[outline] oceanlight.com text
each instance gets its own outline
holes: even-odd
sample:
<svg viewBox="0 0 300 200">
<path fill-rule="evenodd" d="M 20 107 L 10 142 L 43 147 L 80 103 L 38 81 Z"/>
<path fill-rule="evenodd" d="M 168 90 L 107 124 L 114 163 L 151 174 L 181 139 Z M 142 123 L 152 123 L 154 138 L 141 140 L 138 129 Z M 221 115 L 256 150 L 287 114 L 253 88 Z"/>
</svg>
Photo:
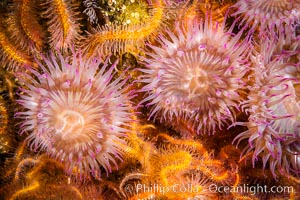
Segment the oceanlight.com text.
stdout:
<svg viewBox="0 0 300 200">
<path fill-rule="evenodd" d="M 203 193 L 236 193 L 254 196 L 255 195 L 265 193 L 281 194 L 286 195 L 294 193 L 294 188 L 291 186 L 276 186 L 258 185 L 260 184 L 254 185 L 250 185 L 246 184 L 235 186 L 228 186 L 213 184 L 207 185 L 209 186 L 203 187 L 198 185 L 188 184 L 175 184 L 167 186 L 163 186 L 162 184 L 149 184 L 151 185 L 143 184 L 129 185 L 126 185 L 125 190 L 136 193 L 136 194 L 143 193 L 151 193 L 155 194 L 164 195 L 168 193 L 178 193 L 179 197 L 181 193 L 194 193 L 195 195 Z"/>
</svg>

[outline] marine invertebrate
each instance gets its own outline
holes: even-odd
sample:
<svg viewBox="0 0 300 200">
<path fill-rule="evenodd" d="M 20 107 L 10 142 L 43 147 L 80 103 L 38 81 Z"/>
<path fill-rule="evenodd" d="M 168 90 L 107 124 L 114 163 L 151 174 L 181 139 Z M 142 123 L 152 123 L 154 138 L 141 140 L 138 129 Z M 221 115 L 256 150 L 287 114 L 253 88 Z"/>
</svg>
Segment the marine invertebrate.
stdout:
<svg viewBox="0 0 300 200">
<path fill-rule="evenodd" d="M 216 22 L 222 23 L 225 18 L 226 10 L 233 4 L 229 2 L 212 1 L 206 0 L 194 0 L 192 4 L 187 6 L 182 6 L 188 8 L 184 8 L 184 12 L 180 12 L 179 17 L 177 17 L 183 21 L 187 24 L 193 21 L 194 20 L 198 20 L 199 22 L 201 18 L 205 18 L 205 16 L 207 12 L 211 12 L 211 16 L 213 20 L 214 21 L 218 21 Z M 188 4 L 187 2 L 184 4 Z"/>
<path fill-rule="evenodd" d="M 195 23 L 189 24 L 188 28 L 182 28 L 181 25 L 177 25 L 175 34 L 169 31 L 167 37 L 160 35 L 160 41 L 161 47 L 148 45 L 152 51 L 146 52 L 147 57 L 144 58 L 145 69 L 140 69 L 144 74 L 140 76 L 140 82 L 147 84 L 140 90 L 148 95 L 141 103 L 149 102 L 145 106 L 152 106 L 149 118 L 156 118 L 160 117 L 161 121 L 168 122 L 172 125 L 173 122 L 180 119 L 189 120 L 192 122 L 192 127 L 198 134 L 203 133 L 215 133 L 217 127 L 221 128 L 224 122 L 228 121 L 234 121 L 235 115 L 234 107 L 238 109 L 239 101 L 243 98 L 238 94 L 244 83 L 242 79 L 246 71 L 247 53 L 249 46 L 247 37 L 242 43 L 238 42 L 241 37 L 243 30 L 233 37 L 231 37 L 233 26 L 227 31 L 225 29 L 225 21 L 220 25 L 217 23 L 213 23 L 208 17 L 199 24 Z"/>
<path fill-rule="evenodd" d="M 300 51 L 299 28 L 290 21 L 282 21 L 278 28 L 275 22 L 269 29 L 268 25 L 255 24 L 255 19 L 250 20 L 248 26 L 241 27 L 249 22 L 245 13 L 229 16 L 238 10 L 225 10 L 239 0 L 59 0 L 1 0 L 0 8 L 0 53 L 0 102 L 0 196 L 5 199 L 212 199 L 297 199 L 300 186 L 299 171 L 300 167 L 299 112 Z M 289 185 L 297 192 L 274 194 L 261 192 L 255 195 L 244 190 L 223 192 L 212 191 L 214 185 L 219 188 L 240 188 L 248 185 L 254 189 L 257 185 L 270 187 Z M 262 36 L 271 37 L 272 46 L 266 45 L 259 40 Z M 41 54 L 57 48 L 62 51 L 46 56 Z M 79 46 L 85 50 L 69 56 Z M 276 183 L 270 170 L 275 165 Z M 46 37 L 33 35 L 41 33 L 46 29 Z M 133 98 L 131 90 L 141 91 Z M 239 148 L 231 141 L 240 133 L 236 140 Z M 105 55 L 113 55 L 103 64 Z M 237 126 L 227 129 L 232 122 Z M 118 57 L 120 62 L 111 66 Z M 238 26 L 244 15 L 246 20 Z M 17 98 L 20 105 L 14 105 Z M 35 29 L 40 24 L 43 29 Z M 253 58 L 252 62 L 247 62 L 248 58 Z"/>
<path fill-rule="evenodd" d="M 4 98 L 3 100 L 2 96 L 0 96 L 0 117 L 1 115 L 0 122 L 1 126 L 0 131 L 0 135 L 6 134 L 5 133 L 6 127 L 7 129 L 9 115 L 8 114 L 7 107 L 6 109 Z"/>
<path fill-rule="evenodd" d="M 169 149 L 169 150 L 161 153 L 163 154 L 158 156 L 154 156 L 150 159 L 151 165 L 151 170 L 148 172 L 153 176 L 149 178 L 151 178 L 155 180 L 159 180 L 159 181 L 162 185 L 167 186 L 171 184 L 174 177 L 171 177 L 175 174 L 179 176 L 183 173 L 187 171 L 191 165 L 192 164 L 193 156 L 191 152 L 182 150 L 176 149 L 178 151 L 171 152 L 174 151 Z"/>
<path fill-rule="evenodd" d="M 160 154 L 153 154 L 149 159 L 150 167 L 147 173 L 152 180 L 159 178 L 162 184 L 167 185 L 166 183 L 170 182 L 174 182 L 173 179 L 177 180 L 179 176 L 171 177 L 174 176 L 165 172 L 170 171 L 177 171 L 176 174 L 184 173 L 196 170 L 200 171 L 202 174 L 215 182 L 222 183 L 222 184 L 234 182 L 237 180 L 237 177 L 231 175 L 235 174 L 238 175 L 235 167 L 232 171 L 224 169 L 224 163 L 219 160 L 213 159 L 211 153 L 207 151 L 200 142 L 194 140 L 176 139 L 162 133 L 157 135 L 158 138 L 162 138 L 167 141 L 168 145 L 163 147 L 159 148 Z M 185 158 L 184 160 L 179 159 L 181 156 Z M 185 156 L 179 155 L 181 154 L 187 154 Z"/>
<path fill-rule="evenodd" d="M 22 67 L 26 66 L 30 66 L 34 67 L 36 66 L 33 62 L 32 58 L 30 56 L 19 49 L 12 43 L 5 32 L 3 32 L 3 30 L 0 26 L 0 56 L 1 62 L 3 66 L 4 67 L 14 71 L 22 69 Z"/>
<path fill-rule="evenodd" d="M 86 9 L 82 12 L 88 16 L 88 21 L 93 24 L 97 24 L 98 22 L 98 20 L 95 9 L 97 8 L 98 9 L 100 8 L 97 3 L 96 0 L 84 0 L 83 3 L 86 8 Z"/>
<path fill-rule="evenodd" d="M 272 40 L 276 45 L 273 45 L 273 52 L 274 56 L 278 56 L 283 57 L 285 62 L 292 63 L 296 64 L 300 62 L 300 53 L 299 55 L 300 49 L 300 38 L 296 31 L 298 27 L 292 26 L 290 26 L 286 25 L 285 27 L 281 29 L 279 33 L 275 35 L 271 32 L 268 40 Z M 295 73 L 291 76 L 298 77 L 299 75 L 299 69 L 294 70 Z"/>
<path fill-rule="evenodd" d="M 172 185 L 168 187 L 160 184 L 152 184 L 148 183 L 148 184 L 135 183 L 127 184 L 126 191 L 126 196 L 128 200 L 149 199 L 166 199 L 175 200 L 179 198 L 182 199 L 213 199 L 217 198 L 216 193 L 210 191 L 208 186 L 212 183 L 200 173 L 197 171 L 193 171 L 185 174 L 184 175 L 181 180 Z"/>
<path fill-rule="evenodd" d="M 205 149 L 201 143 L 193 140 L 174 139 L 166 134 L 160 133 L 155 139 L 157 143 L 161 139 L 166 140 L 166 145 L 163 145 L 148 155 L 146 160 L 144 161 L 150 164 L 143 164 L 141 169 L 136 172 L 127 174 L 122 180 L 120 184 L 120 190 L 122 194 L 130 199 L 147 198 L 153 197 L 161 198 L 166 197 L 169 199 L 178 199 L 179 196 L 185 199 L 195 197 L 212 197 L 216 194 L 207 190 L 208 182 L 213 182 L 219 184 L 239 184 L 239 175 L 236 170 L 233 173 L 223 167 L 224 164 L 218 160 L 212 159 L 212 155 Z M 179 188 L 189 188 L 179 192 Z M 136 180 L 138 182 L 133 182 L 132 180 Z M 156 189 L 152 189 L 153 185 Z"/>
<path fill-rule="evenodd" d="M 9 121 L 9 117 L 7 108 L 6 108 L 4 99 L 0 95 L 0 153 L 7 153 L 9 150 L 9 145 L 10 141 L 8 135 L 6 135 L 6 132 L 8 127 Z"/>
<path fill-rule="evenodd" d="M 12 102 L 16 101 L 15 100 L 15 93 L 18 87 L 17 83 L 17 79 L 14 77 L 13 73 L 10 72 L 6 70 L 0 68 L 0 93 L 3 93 L 3 97 L 7 99 Z"/>
<path fill-rule="evenodd" d="M 285 175 L 291 173 L 300 174 L 299 165 L 296 157 L 300 154 L 298 147 L 300 134 L 299 129 L 299 116 L 300 112 L 299 101 L 299 91 L 296 89 L 299 82 L 298 78 L 293 76 L 293 72 L 300 66 L 290 63 L 286 63 L 284 57 L 277 57 L 273 60 L 269 55 L 269 48 L 265 48 L 256 58 L 254 72 L 252 76 L 254 80 L 254 84 L 249 87 L 250 92 L 247 100 L 243 102 L 243 107 L 246 112 L 250 114 L 248 122 L 237 122 L 236 125 L 248 126 L 248 130 L 238 135 L 235 139 L 238 143 L 242 140 L 247 139 L 248 143 L 244 150 L 244 155 L 253 151 L 252 160 L 253 166 L 260 157 L 262 159 L 264 168 L 268 165 L 274 177 L 278 172 Z M 263 43 L 262 46 L 266 46 L 271 44 Z M 289 156 L 293 155 L 296 162 Z"/>
<path fill-rule="evenodd" d="M 80 33 L 79 12 L 75 10 L 77 9 L 76 4 L 69 2 L 71 1 L 59 0 L 47 0 L 44 4 L 45 8 L 47 9 L 44 13 L 45 18 L 47 18 L 48 29 L 51 35 L 50 38 L 50 44 L 53 49 L 65 49 L 73 46 L 80 37 Z"/>
<path fill-rule="evenodd" d="M 232 15 L 236 16 L 241 14 L 245 16 L 242 19 L 241 23 L 252 24 L 251 26 L 255 28 L 255 27 L 259 26 L 262 34 L 267 27 L 272 31 L 279 31 L 281 27 L 285 24 L 292 24 L 299 20 L 300 14 L 300 0 L 285 0 L 281 1 L 275 0 L 239 0 L 234 6 L 238 10 Z"/>
<path fill-rule="evenodd" d="M 16 172 L 16 177 L 17 179 L 13 181 L 13 185 L 7 185 L 6 188 L 10 190 L 6 197 L 11 200 L 23 198 L 34 199 L 58 199 L 83 199 L 81 192 L 69 182 L 67 177 L 64 172 L 64 167 L 59 163 L 54 160 L 47 158 L 44 154 L 36 159 L 30 158 L 23 159 L 18 165 Z M 24 164 L 29 164 L 33 165 L 31 169 L 25 171 L 24 177 L 19 177 L 19 173 Z M 21 179 L 23 182 L 21 185 Z M 24 187 L 24 183 L 27 185 Z M 14 189 L 9 188 L 13 187 Z"/>
<path fill-rule="evenodd" d="M 132 174 L 134 179 L 141 179 L 146 182 L 150 181 L 161 184 L 166 186 L 170 183 L 176 182 L 180 174 L 193 170 L 198 170 L 206 176 L 218 183 L 229 183 L 234 176 L 231 176 L 232 172 L 225 169 L 221 161 L 213 159 L 211 153 L 208 152 L 200 142 L 193 140 L 176 139 L 164 133 L 160 133 L 150 140 L 152 142 L 146 141 L 134 134 L 132 134 L 128 137 L 129 142 L 129 146 L 126 150 L 126 158 L 135 158 L 140 162 L 141 168 L 139 172 Z M 154 142 L 163 146 L 159 148 L 155 148 Z M 145 178 L 137 178 L 137 174 L 145 176 Z M 149 132 L 144 132 L 148 136 L 145 138 L 149 138 Z M 142 130 L 144 126 L 136 126 Z M 174 178 L 173 174 L 179 174 Z M 129 178 L 123 178 L 127 182 Z M 160 142 L 165 140 L 165 143 Z M 132 177 L 128 175 L 125 177 Z"/>
<path fill-rule="evenodd" d="M 32 48 L 36 47 L 39 51 L 45 42 L 45 32 L 42 27 L 39 23 L 39 17 L 37 12 L 37 8 L 39 4 L 38 1 L 18 0 L 13 2 L 9 7 L 9 12 L 7 13 L 8 17 L 4 20 L 7 27 L 7 31 L 11 40 L 14 41 L 15 45 L 27 53 L 32 52 Z"/>
<path fill-rule="evenodd" d="M 285 162 L 290 162 L 291 169 L 293 169 L 292 171 L 296 173 L 294 174 L 299 174 L 300 172 L 300 136 L 298 135 L 299 136 L 295 138 L 291 138 L 286 141 L 285 142 L 283 145 L 283 151 L 284 151 L 286 155 L 286 159 Z"/>
<path fill-rule="evenodd" d="M 15 92 L 17 87 L 13 76 L 10 72 L 3 70 L 5 69 L 0 69 L 0 153 L 3 160 L 5 159 L 6 155 L 9 156 L 9 154 L 13 152 L 14 146 L 17 142 L 16 141 L 15 134 L 14 134 L 16 130 L 15 127 L 15 123 L 13 109 L 15 105 Z"/>
<path fill-rule="evenodd" d="M 89 57 L 93 57 L 101 55 L 106 55 L 111 53 L 116 54 L 121 54 L 127 51 L 135 51 L 144 44 L 145 40 L 155 33 L 159 28 L 162 24 L 163 20 L 164 5 L 162 0 L 156 0 L 151 7 L 154 7 L 150 10 L 151 14 L 148 20 L 144 23 L 136 25 L 114 25 L 106 25 L 102 27 L 99 27 L 87 36 L 84 40 L 81 45 L 84 51 Z"/>
<path fill-rule="evenodd" d="M 31 149 L 36 150 L 41 149 L 54 158 L 65 163 L 68 173 L 74 172 L 81 177 L 86 176 L 91 172 L 95 177 L 100 177 L 100 165 L 104 168 L 107 173 L 111 171 L 111 163 L 117 164 L 115 158 L 121 159 L 122 150 L 126 147 L 124 139 L 128 131 L 127 127 L 130 121 L 130 112 L 132 108 L 130 105 L 131 92 L 124 86 L 126 79 L 122 80 L 121 76 L 113 80 L 113 71 L 116 63 L 108 69 L 108 58 L 102 66 L 101 70 L 97 70 L 101 63 L 98 59 L 90 60 L 85 60 L 80 53 L 75 53 L 70 57 L 63 58 L 60 53 L 57 57 L 52 54 L 49 58 L 44 58 L 45 65 L 38 63 L 43 72 L 31 71 L 34 77 L 25 74 L 23 92 L 18 102 L 25 110 L 15 113 L 17 117 L 23 120 L 21 126 L 21 134 L 25 132 L 31 132 L 27 139 L 30 144 Z"/>
<path fill-rule="evenodd" d="M 135 159 L 139 161 L 143 168 L 143 170 L 147 171 L 150 167 L 150 163 L 148 161 L 151 155 L 152 155 L 155 148 L 151 143 L 145 141 L 143 137 L 141 137 L 141 133 L 144 133 L 145 129 L 151 128 L 155 128 L 154 126 L 150 125 L 141 125 L 136 121 L 138 117 L 134 116 L 132 123 L 130 124 L 131 130 L 131 134 L 126 138 L 128 146 L 125 150 L 125 159 Z"/>
</svg>

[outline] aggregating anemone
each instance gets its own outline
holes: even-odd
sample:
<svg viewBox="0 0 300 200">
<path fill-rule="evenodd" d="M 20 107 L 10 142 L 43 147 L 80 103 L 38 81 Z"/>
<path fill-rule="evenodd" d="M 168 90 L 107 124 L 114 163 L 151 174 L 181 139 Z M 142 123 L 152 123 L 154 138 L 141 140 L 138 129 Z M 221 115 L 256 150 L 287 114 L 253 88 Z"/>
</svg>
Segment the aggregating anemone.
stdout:
<svg viewBox="0 0 300 200">
<path fill-rule="evenodd" d="M 115 64 L 108 68 L 108 59 L 99 72 L 98 68 L 101 64 L 98 59 L 90 60 L 84 60 L 80 54 L 75 53 L 71 58 L 64 58 L 60 53 L 57 57 L 52 54 L 49 58 L 44 58 L 45 65 L 40 63 L 41 73 L 31 69 L 33 76 L 29 76 L 25 78 L 24 86 L 18 102 L 25 109 L 15 114 L 17 117 L 23 120 L 21 126 L 21 133 L 29 132 L 30 134 L 27 139 L 29 141 L 31 149 L 36 150 L 40 149 L 45 151 L 52 157 L 64 162 L 67 170 L 71 173 L 76 169 L 79 175 L 86 175 L 91 172 L 94 176 L 100 176 L 100 165 L 104 168 L 107 173 L 111 171 L 111 163 L 116 165 L 116 159 L 121 159 L 122 149 L 125 144 L 123 139 L 129 129 L 127 129 L 130 119 L 130 95 L 124 86 L 126 79 L 121 81 L 121 77 L 113 80 L 113 72 Z"/>
<path fill-rule="evenodd" d="M 291 25 L 299 22 L 300 12 L 300 0 L 239 0 L 234 6 L 237 10 L 233 15 L 240 15 L 240 14 L 244 15 L 241 23 L 246 23 L 253 27 L 259 27 L 262 33 L 266 31 L 278 31 L 287 24 Z"/>
<path fill-rule="evenodd" d="M 148 95 L 141 103 L 147 102 L 147 106 L 153 106 L 149 117 L 160 118 L 165 122 L 182 119 L 192 119 L 193 122 L 192 127 L 199 133 L 206 133 L 211 134 L 215 132 L 217 127 L 221 128 L 224 122 L 229 121 L 233 122 L 235 117 L 235 109 L 238 109 L 238 105 L 242 98 L 238 92 L 244 86 L 243 77 L 247 70 L 247 53 L 250 48 L 247 38 L 241 43 L 239 43 L 242 33 L 242 31 L 231 38 L 233 26 L 228 30 L 225 29 L 225 23 L 221 24 L 212 22 L 208 17 L 199 24 L 193 22 L 185 29 L 181 24 L 177 24 L 175 33 L 168 31 L 166 36 L 160 35 L 159 40 L 160 46 L 149 45 L 150 50 L 146 53 L 147 57 L 143 60 L 147 68 L 139 70 L 145 73 L 140 77 L 140 82 L 146 83 L 142 90 Z"/>
<path fill-rule="evenodd" d="M 243 153 L 248 153 L 253 152 L 252 159 L 253 166 L 261 157 L 264 168 L 268 165 L 274 177 L 279 173 L 287 174 L 294 173 L 299 174 L 299 164 L 297 160 L 299 155 L 299 139 L 300 135 L 299 128 L 299 116 L 300 112 L 299 101 L 299 93 L 296 88 L 299 83 L 299 79 L 293 75 L 299 66 L 292 63 L 288 63 L 286 57 L 274 57 L 267 55 L 274 45 L 273 41 L 267 39 L 262 45 L 260 53 L 255 57 L 253 73 L 254 84 L 248 87 L 250 91 L 246 101 L 242 103 L 245 110 L 249 115 L 248 122 L 239 122 L 235 124 L 248 126 L 248 130 L 238 135 L 235 139 L 240 141 L 244 139 L 248 139 L 248 144 Z"/>
</svg>

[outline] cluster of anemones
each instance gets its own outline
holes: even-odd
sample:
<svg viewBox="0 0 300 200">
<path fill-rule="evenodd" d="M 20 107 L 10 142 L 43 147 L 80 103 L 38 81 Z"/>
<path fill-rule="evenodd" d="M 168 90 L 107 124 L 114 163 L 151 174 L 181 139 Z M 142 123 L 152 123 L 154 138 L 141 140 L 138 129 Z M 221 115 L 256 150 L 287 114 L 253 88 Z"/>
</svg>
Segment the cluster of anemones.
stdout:
<svg viewBox="0 0 300 200">
<path fill-rule="evenodd" d="M 39 64 L 41 72 L 30 70 L 33 76 L 22 74 L 25 84 L 18 102 L 23 106 L 24 110 L 17 113 L 16 115 L 23 120 L 21 127 L 21 133 L 29 131 L 30 133 L 27 139 L 30 143 L 30 147 L 34 150 L 43 149 L 51 156 L 65 163 L 67 170 L 81 176 L 91 173 L 96 177 L 100 177 L 100 165 L 108 172 L 111 172 L 111 163 L 116 164 L 116 158 L 120 159 L 125 143 L 124 137 L 128 131 L 131 110 L 130 101 L 131 95 L 124 86 L 126 79 L 122 80 L 121 77 L 113 80 L 113 71 L 116 64 L 112 65 L 108 70 L 108 60 L 102 65 L 98 59 L 90 60 L 84 60 L 80 54 L 74 52 L 73 56 L 64 58 L 59 53 L 56 57 L 52 54 L 49 58 L 44 58 L 44 64 Z"/>
<path fill-rule="evenodd" d="M 234 7 L 238 9 L 233 15 L 245 15 L 241 24 L 252 24 L 253 29 L 260 25 L 261 35 L 267 34 L 267 29 L 276 32 L 272 37 L 273 45 L 269 42 L 260 44 L 266 49 L 261 48 L 253 61 L 252 75 L 248 78 L 253 80 L 248 97 L 244 102 L 242 95 L 246 88 L 245 80 L 249 67 L 248 58 L 252 49 L 250 38 L 254 30 L 250 30 L 248 35 L 244 32 L 244 28 L 235 34 L 237 19 L 227 30 L 226 17 L 222 24 L 213 21 L 213 15 L 208 15 L 199 22 L 189 20 L 176 24 L 175 31 L 167 30 L 165 35 L 161 34 L 156 42 L 148 45 L 145 49 L 145 55 L 142 59 L 146 67 L 139 70 L 143 73 L 137 81 L 144 84 L 141 90 L 146 97 L 139 103 L 151 108 L 149 118 L 159 119 L 181 133 L 213 134 L 227 123 L 247 126 L 248 130 L 237 136 L 236 140 L 248 139 L 249 144 L 245 149 L 245 153 L 253 152 L 253 165 L 257 159 L 262 158 L 263 166 L 269 165 L 275 177 L 276 171 L 299 174 L 300 165 L 299 122 L 299 53 L 300 45 L 293 32 L 300 15 L 300 1 L 269 1 L 239 0 Z M 91 173 L 96 177 L 100 176 L 102 167 L 107 172 L 111 172 L 112 164 L 117 165 L 116 158 L 121 159 L 122 153 L 126 146 L 124 138 L 129 130 L 128 126 L 132 118 L 131 94 L 125 86 L 126 80 L 122 77 L 116 78 L 113 73 L 115 65 L 110 66 L 90 57 L 112 54 L 118 55 L 144 47 L 145 40 L 154 35 L 161 26 L 165 18 L 164 12 L 168 4 L 162 0 L 157 0 L 149 7 L 152 12 L 149 19 L 145 18 L 146 22 L 138 25 L 130 26 L 126 22 L 124 26 L 107 25 L 88 35 L 81 45 L 85 54 L 75 53 L 71 56 L 51 55 L 44 59 L 37 67 L 32 54 L 24 55 L 23 47 L 33 43 L 42 51 L 44 44 L 42 35 L 31 38 L 30 34 L 23 38 L 24 33 L 40 33 L 35 28 L 26 26 L 35 13 L 26 13 L 32 4 L 16 4 L 18 16 L 27 16 L 16 24 L 17 15 L 7 21 L 10 26 L 8 33 L 0 33 L 1 56 L 4 61 L 9 60 L 11 65 L 35 67 L 27 71 L 32 75 L 22 73 L 23 87 L 19 102 L 23 108 L 16 115 L 23 120 L 21 124 L 21 133 L 29 132 L 28 142 L 33 150 L 43 150 L 51 156 L 64 163 L 68 172 L 86 176 Z M 58 48 L 64 50 L 63 54 L 68 54 L 69 48 L 74 46 L 81 37 L 80 21 L 73 3 L 65 1 L 47 1 L 44 15 L 48 19 L 47 23 L 50 35 L 50 48 Z M 241 103 L 249 116 L 248 122 L 234 122 Z M 13 37 L 20 42 L 22 48 L 17 48 L 12 39 L 7 40 L 7 35 L 17 29 Z M 88 8 L 98 8 L 94 1 L 83 1 Z M 90 21 L 95 20 L 95 11 L 85 10 L 91 14 Z M 132 17 L 140 16 L 134 12 Z"/>
<path fill-rule="evenodd" d="M 241 43 L 238 43 L 243 31 L 232 37 L 232 30 L 234 25 L 227 31 L 225 28 L 225 20 L 223 24 L 214 23 L 208 17 L 199 24 L 195 22 L 188 25 L 186 29 L 184 25 L 177 25 L 175 33 L 168 31 L 166 37 L 162 35 L 159 37 L 160 47 L 149 45 L 151 51 L 146 52 L 147 57 L 143 59 L 147 69 L 140 69 L 145 74 L 140 77 L 140 81 L 147 84 L 141 90 L 149 95 L 142 102 L 148 102 L 147 106 L 152 106 L 150 117 L 159 118 L 163 121 L 171 124 L 175 127 L 181 119 L 191 122 L 191 127 L 198 133 L 214 133 L 217 127 L 221 128 L 224 122 L 229 121 L 234 121 L 235 115 L 235 109 L 238 109 L 238 105 L 242 98 L 239 93 L 240 89 L 244 87 L 244 82 L 242 79 L 246 72 L 247 50 L 250 49 L 247 38 Z"/>
</svg>

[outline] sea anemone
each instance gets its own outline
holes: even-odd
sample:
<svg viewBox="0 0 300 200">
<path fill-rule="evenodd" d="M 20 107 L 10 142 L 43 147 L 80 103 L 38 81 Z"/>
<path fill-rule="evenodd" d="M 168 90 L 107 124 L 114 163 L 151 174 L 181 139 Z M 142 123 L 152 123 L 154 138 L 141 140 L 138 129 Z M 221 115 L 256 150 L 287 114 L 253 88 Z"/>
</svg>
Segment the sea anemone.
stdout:
<svg viewBox="0 0 300 200">
<path fill-rule="evenodd" d="M 276 40 L 273 39 L 274 43 L 276 43 L 277 44 L 273 54 L 278 55 L 285 55 L 285 61 L 291 63 L 296 63 L 294 64 L 300 63 L 300 37 L 297 33 L 297 27 L 293 26 L 289 26 L 287 25 L 286 27 L 281 29 L 280 33 L 279 33 L 275 35 L 271 31 L 271 36 L 268 37 L 271 38 L 276 38 Z M 294 74 L 295 78 L 297 75 L 299 78 L 299 72 L 298 75 Z"/>
<path fill-rule="evenodd" d="M 25 110 L 15 114 L 17 117 L 23 120 L 21 124 L 21 134 L 25 132 L 31 132 L 27 139 L 29 141 L 31 149 L 36 150 L 39 148 L 46 151 L 50 156 L 60 161 L 65 163 L 68 174 L 75 170 L 82 178 L 90 172 L 97 178 L 100 174 L 100 165 L 104 168 L 107 173 L 111 171 L 111 162 L 117 165 L 115 158 L 121 159 L 122 152 L 126 146 L 124 138 L 128 131 L 128 125 L 130 121 L 130 115 L 132 108 L 130 104 L 131 93 L 124 85 L 127 79 L 121 80 L 121 76 L 113 81 L 113 73 L 116 63 L 107 70 L 107 60 L 99 71 L 100 61 L 96 59 L 92 60 L 85 60 L 79 53 L 75 53 L 72 57 L 63 58 L 59 53 L 57 57 L 52 54 L 49 58 L 44 58 L 45 65 L 39 63 L 42 72 L 31 70 L 33 76 L 23 74 L 23 78 L 24 86 L 18 102 Z"/>
<path fill-rule="evenodd" d="M 298 137 L 294 138 L 290 138 L 292 139 L 286 141 L 283 146 L 284 153 L 286 154 L 286 158 L 290 163 L 292 171 L 299 174 L 300 172 L 300 139 L 298 134 Z"/>
<path fill-rule="evenodd" d="M 254 84 L 248 87 L 250 91 L 247 100 L 242 103 L 245 110 L 249 115 L 248 122 L 238 122 L 234 124 L 247 126 L 248 130 L 239 134 L 235 139 L 239 142 L 244 139 L 248 139 L 248 144 L 245 148 L 243 154 L 247 154 L 253 152 L 252 160 L 253 166 L 260 157 L 262 160 L 264 169 L 269 162 L 269 167 L 274 177 L 276 177 L 277 170 L 282 174 L 295 173 L 299 175 L 300 170 L 299 165 L 299 139 L 300 135 L 299 122 L 300 111 L 299 100 L 299 92 L 296 88 L 300 80 L 292 75 L 300 67 L 291 63 L 286 63 L 284 57 L 273 57 L 265 55 L 270 53 L 266 47 L 256 58 L 253 75 L 254 79 Z M 262 42 L 262 46 L 267 46 L 268 44 Z"/>
<path fill-rule="evenodd" d="M 253 29 L 259 25 L 262 34 L 267 27 L 272 31 L 276 30 L 278 31 L 282 25 L 287 24 L 292 24 L 298 21 L 300 17 L 300 0 L 280 0 L 282 1 L 274 0 L 240 0 L 233 6 L 238 10 L 232 15 L 237 15 L 241 14 L 244 15 L 243 19 L 241 23 L 252 24 Z"/>
<path fill-rule="evenodd" d="M 235 35 L 232 32 L 234 25 L 227 31 L 225 29 L 225 21 L 221 25 L 206 18 L 206 20 L 196 23 L 192 23 L 187 26 L 177 24 L 175 34 L 167 30 L 167 37 L 160 35 L 160 41 L 161 47 L 149 45 L 150 51 L 146 52 L 147 57 L 142 61 L 146 64 L 146 69 L 140 69 L 144 74 L 140 77 L 140 81 L 147 84 L 140 90 L 149 94 L 141 103 L 149 102 L 145 106 L 153 106 L 150 116 L 155 118 L 159 117 L 166 122 L 173 124 L 174 118 L 192 121 L 192 127 L 198 133 L 214 133 L 217 125 L 221 130 L 221 127 L 226 120 L 235 121 L 235 112 L 234 108 L 238 108 L 239 103 L 242 99 L 239 91 L 244 85 L 242 78 L 247 70 L 247 49 L 251 49 L 248 42 L 248 38 L 245 38 L 242 43 L 238 43 L 243 31 Z"/>
</svg>

